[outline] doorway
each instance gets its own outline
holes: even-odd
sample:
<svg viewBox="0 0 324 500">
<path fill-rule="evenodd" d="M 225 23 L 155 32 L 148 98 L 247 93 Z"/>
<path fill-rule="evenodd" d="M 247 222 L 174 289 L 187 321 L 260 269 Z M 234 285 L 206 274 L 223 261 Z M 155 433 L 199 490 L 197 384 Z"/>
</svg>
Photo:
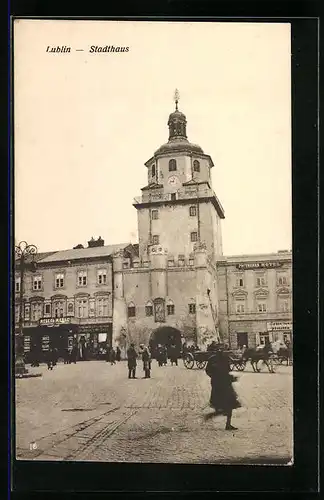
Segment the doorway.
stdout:
<svg viewBox="0 0 324 500">
<path fill-rule="evenodd" d="M 156 351 L 159 344 L 165 346 L 169 352 L 169 348 L 173 343 L 179 352 L 180 353 L 182 347 L 181 336 L 181 332 L 177 329 L 172 327 L 166 326 L 162 326 L 164 327 L 160 327 L 153 331 L 149 342 L 150 352 L 151 350 L 152 357 L 156 357 Z"/>
<path fill-rule="evenodd" d="M 241 333 L 237 333 L 237 347 L 240 349 L 242 349 L 244 345 L 245 346 L 248 347 L 248 333 L 244 332 L 239 332 Z"/>
</svg>

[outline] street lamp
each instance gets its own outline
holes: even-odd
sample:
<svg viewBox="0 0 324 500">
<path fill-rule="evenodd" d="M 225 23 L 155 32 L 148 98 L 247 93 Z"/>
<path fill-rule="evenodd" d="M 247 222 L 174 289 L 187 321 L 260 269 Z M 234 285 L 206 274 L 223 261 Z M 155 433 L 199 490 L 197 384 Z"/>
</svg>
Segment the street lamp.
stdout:
<svg viewBox="0 0 324 500">
<path fill-rule="evenodd" d="M 17 338 L 17 342 L 15 348 L 15 370 L 16 376 L 20 376 L 27 373 L 27 369 L 25 367 L 24 358 L 23 325 L 24 303 L 23 305 L 24 285 L 24 275 L 27 263 L 26 259 L 30 254 L 32 257 L 31 268 L 35 269 L 34 257 L 37 253 L 37 247 L 34 245 L 30 245 L 25 241 L 21 241 L 15 248 L 16 264 L 19 263 L 20 273 L 20 296 L 19 319 L 19 332 Z"/>
</svg>

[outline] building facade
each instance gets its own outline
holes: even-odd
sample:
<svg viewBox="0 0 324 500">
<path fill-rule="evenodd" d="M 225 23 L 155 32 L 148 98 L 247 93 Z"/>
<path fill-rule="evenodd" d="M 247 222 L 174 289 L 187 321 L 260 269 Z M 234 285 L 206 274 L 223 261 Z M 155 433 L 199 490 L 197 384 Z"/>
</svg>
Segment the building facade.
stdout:
<svg viewBox="0 0 324 500">
<path fill-rule="evenodd" d="M 243 255 L 228 257 L 218 263 L 218 277 L 220 296 L 221 329 L 225 332 L 231 347 L 235 349 L 243 346 L 254 347 L 260 344 L 264 344 L 266 339 L 270 341 L 292 341 L 292 256 L 290 251 L 279 251 L 279 253 L 258 255 Z"/>
<path fill-rule="evenodd" d="M 287 338 L 291 328 L 291 252 L 286 251 L 268 255 L 224 257 L 222 247 L 221 220 L 225 217 L 223 208 L 212 187 L 211 170 L 214 166 L 212 159 L 199 146 L 188 141 L 186 127 L 186 116 L 180 111 L 176 100 L 176 108 L 168 120 L 169 138 L 145 164 L 147 171 L 147 185 L 143 187 L 141 196 L 134 199 L 133 205 L 137 211 L 139 245 L 130 244 L 105 246 L 101 239 L 88 242 L 88 248 L 79 246 L 71 250 L 54 252 L 38 259 L 36 273 L 26 273 L 24 304 L 25 331 L 33 327 L 41 338 L 51 330 L 53 339 L 60 329 L 84 339 L 88 345 L 98 345 L 100 335 L 106 334 L 108 343 L 119 344 L 124 353 L 130 342 L 150 344 L 153 349 L 159 343 L 196 343 L 202 347 L 214 339 L 228 342 L 234 348 L 244 345 L 254 346 L 268 339 Z"/>
<path fill-rule="evenodd" d="M 136 251 L 132 246 L 127 244 L 104 246 L 104 241 L 100 239 L 88 241 L 88 248 L 84 248 L 80 245 L 74 249 L 37 255 L 36 269 L 30 270 L 28 266 L 24 275 L 23 305 L 24 349 L 26 354 L 34 352 L 44 353 L 51 347 L 58 349 L 60 355 L 77 340 L 80 353 L 80 357 L 94 357 L 98 352 L 101 343 L 112 344 L 113 292 L 113 263 L 112 254 L 117 251 L 122 252 L 127 256 Z M 19 328 L 20 302 L 20 269 L 17 263 L 15 282 L 15 324 L 17 333 Z"/>
</svg>

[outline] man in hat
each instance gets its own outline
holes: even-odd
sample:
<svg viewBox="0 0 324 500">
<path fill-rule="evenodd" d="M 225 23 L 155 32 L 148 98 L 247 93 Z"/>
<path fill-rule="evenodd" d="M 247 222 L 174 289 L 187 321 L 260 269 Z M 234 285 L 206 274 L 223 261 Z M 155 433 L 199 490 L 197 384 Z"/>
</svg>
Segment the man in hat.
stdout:
<svg viewBox="0 0 324 500">
<path fill-rule="evenodd" d="M 142 357 L 143 364 L 143 368 L 145 375 L 144 379 L 145 378 L 150 378 L 151 362 L 151 356 L 148 347 L 144 346 L 144 344 L 140 344 L 140 350 Z"/>
<path fill-rule="evenodd" d="M 134 343 L 132 343 L 127 351 L 128 371 L 128 378 L 131 378 L 135 379 L 136 378 L 135 373 L 136 375 L 137 357 L 137 353 L 135 349 Z"/>
</svg>

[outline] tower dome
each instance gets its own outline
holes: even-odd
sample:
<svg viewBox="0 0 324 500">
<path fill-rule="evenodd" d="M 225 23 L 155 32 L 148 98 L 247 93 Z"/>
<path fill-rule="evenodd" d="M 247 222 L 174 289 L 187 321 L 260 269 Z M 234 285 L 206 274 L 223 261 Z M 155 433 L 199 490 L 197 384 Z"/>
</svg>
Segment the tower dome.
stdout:
<svg viewBox="0 0 324 500">
<path fill-rule="evenodd" d="M 168 152 L 178 151 L 189 152 L 194 152 L 198 153 L 203 154 L 202 148 L 198 145 L 190 143 L 187 138 L 186 131 L 186 126 L 187 122 L 185 114 L 178 110 L 179 93 L 176 89 L 174 98 L 176 106 L 175 111 L 170 114 L 168 120 L 169 134 L 169 138 L 168 142 L 162 145 L 154 154 L 160 154 Z"/>
</svg>

